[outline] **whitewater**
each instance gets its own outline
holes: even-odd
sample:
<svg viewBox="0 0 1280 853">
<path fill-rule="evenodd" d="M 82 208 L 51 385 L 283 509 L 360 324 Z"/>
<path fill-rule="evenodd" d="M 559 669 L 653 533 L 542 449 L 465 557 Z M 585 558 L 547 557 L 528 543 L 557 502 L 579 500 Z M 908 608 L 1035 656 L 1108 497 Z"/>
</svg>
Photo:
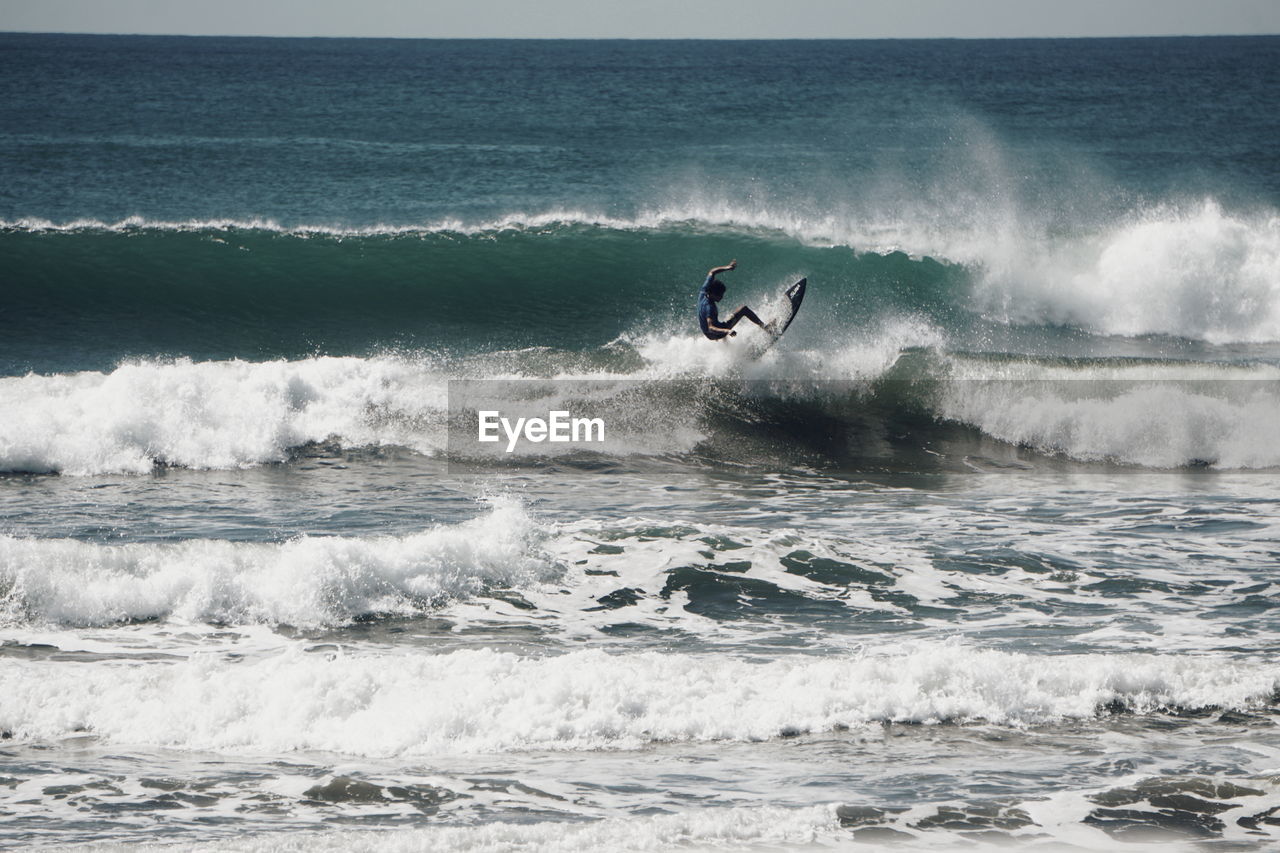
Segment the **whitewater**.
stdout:
<svg viewBox="0 0 1280 853">
<path fill-rule="evenodd" d="M 1280 624 L 1274 607 L 1280 534 L 1280 119 L 1268 106 L 1280 81 L 1277 38 L 750 43 L 206 39 L 0 34 L 0 593 L 0 847 L 70 850 L 692 850 L 1265 850 L 1280 838 Z M 786 284 L 808 277 L 806 303 L 780 343 L 762 355 L 750 327 L 726 343 L 698 336 L 694 302 L 707 269 L 737 259 L 725 302 L 771 316 Z M 474 442 L 477 401 L 505 396 L 512 415 L 563 410 L 603 419 L 609 439 L 597 446 L 543 443 L 490 452 Z"/>
</svg>

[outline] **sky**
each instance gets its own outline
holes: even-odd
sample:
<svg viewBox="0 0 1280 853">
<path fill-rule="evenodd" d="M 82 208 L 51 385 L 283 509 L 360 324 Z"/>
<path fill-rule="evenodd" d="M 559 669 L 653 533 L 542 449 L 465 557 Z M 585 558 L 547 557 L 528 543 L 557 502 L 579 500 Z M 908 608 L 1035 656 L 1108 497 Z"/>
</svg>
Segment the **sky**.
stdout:
<svg viewBox="0 0 1280 853">
<path fill-rule="evenodd" d="M 271 0 L 0 0 L 0 31 L 237 35 L 389 37 L 659 38 L 885 38 L 952 37 L 961 38 L 1162 35 L 1280 34 L 1280 0 L 629 0 Z"/>
</svg>

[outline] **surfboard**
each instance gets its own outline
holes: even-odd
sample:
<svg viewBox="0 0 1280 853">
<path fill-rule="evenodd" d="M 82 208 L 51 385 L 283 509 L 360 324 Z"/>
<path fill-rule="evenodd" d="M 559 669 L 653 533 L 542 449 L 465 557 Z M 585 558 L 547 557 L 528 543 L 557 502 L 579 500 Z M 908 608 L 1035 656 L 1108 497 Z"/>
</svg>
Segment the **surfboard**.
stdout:
<svg viewBox="0 0 1280 853">
<path fill-rule="evenodd" d="M 802 278 L 784 290 L 782 305 L 777 315 L 767 322 L 764 329 L 769 338 L 765 345 L 760 349 L 760 353 L 765 352 L 777 342 L 793 321 L 803 301 L 807 286 L 807 278 Z"/>
</svg>

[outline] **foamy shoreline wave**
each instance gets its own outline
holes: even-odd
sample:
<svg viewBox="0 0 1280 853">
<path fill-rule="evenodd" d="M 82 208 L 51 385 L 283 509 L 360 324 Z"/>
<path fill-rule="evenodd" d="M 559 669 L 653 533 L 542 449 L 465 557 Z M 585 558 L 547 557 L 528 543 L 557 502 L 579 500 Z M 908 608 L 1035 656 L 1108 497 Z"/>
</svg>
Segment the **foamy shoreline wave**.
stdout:
<svg viewBox="0 0 1280 853">
<path fill-rule="evenodd" d="M 147 850 L 160 851 L 191 850 L 237 851 L 241 853 L 290 853 L 294 851 L 338 851 L 342 853 L 452 851 L 459 853 L 597 853 L 601 851 L 640 853 L 675 849 L 693 851 L 727 850 L 759 851 L 848 849 L 850 838 L 838 821 L 835 805 L 803 808 L 710 808 L 681 813 L 584 821 L 498 822 L 475 826 L 438 826 L 426 828 L 383 830 L 336 830 L 257 835 L 192 844 L 168 843 L 119 845 L 109 842 L 66 848 L 77 851 Z"/>
<path fill-rule="evenodd" d="M 202 653 L 176 663 L 84 663 L 0 662 L 0 726 L 19 742 L 41 742 L 87 733 L 117 745 L 266 753 L 316 750 L 370 756 L 400 756 L 540 750 L 636 749 L 655 742 L 761 741 L 803 733 L 825 733 L 877 723 L 981 722 L 1018 727 L 1093 717 L 1103 709 L 1143 715 L 1166 709 L 1246 709 L 1268 707 L 1280 681 L 1275 667 L 1204 657 L 1126 654 L 1045 656 L 969 648 L 958 644 L 921 643 L 893 653 L 822 657 L 791 656 L 758 663 L 722 655 L 644 652 L 615 655 L 592 649 L 538 658 L 484 649 L 440 654 L 308 653 L 299 645 L 265 658 L 238 660 Z"/>
</svg>

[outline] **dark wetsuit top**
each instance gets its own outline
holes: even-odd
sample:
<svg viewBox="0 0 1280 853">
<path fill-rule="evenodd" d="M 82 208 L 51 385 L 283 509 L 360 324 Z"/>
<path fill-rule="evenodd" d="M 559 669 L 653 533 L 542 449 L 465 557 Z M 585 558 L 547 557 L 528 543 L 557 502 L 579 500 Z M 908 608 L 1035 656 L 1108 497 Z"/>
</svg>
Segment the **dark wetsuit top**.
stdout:
<svg viewBox="0 0 1280 853">
<path fill-rule="evenodd" d="M 714 340 L 721 339 L 727 336 L 726 332 L 712 331 L 708 324 L 719 325 L 717 305 L 708 295 L 708 289 L 715 279 L 714 275 L 708 275 L 699 293 L 698 314 L 700 328 L 706 337 Z"/>
</svg>

